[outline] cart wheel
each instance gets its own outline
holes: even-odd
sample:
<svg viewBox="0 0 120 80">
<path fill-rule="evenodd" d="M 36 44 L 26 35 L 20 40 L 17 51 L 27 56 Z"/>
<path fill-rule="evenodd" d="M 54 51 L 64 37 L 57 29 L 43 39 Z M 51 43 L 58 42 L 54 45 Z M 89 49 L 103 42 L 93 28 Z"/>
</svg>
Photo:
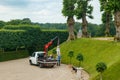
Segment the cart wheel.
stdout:
<svg viewBox="0 0 120 80">
<path fill-rule="evenodd" d="M 39 67 L 42 68 L 43 68 L 43 64 L 39 64 Z"/>
</svg>

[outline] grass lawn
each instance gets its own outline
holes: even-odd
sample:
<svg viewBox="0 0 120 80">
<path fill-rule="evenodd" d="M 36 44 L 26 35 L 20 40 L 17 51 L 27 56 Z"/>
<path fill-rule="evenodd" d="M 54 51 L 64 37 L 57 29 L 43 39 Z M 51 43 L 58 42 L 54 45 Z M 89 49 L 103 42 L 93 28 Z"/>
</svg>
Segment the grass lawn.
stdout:
<svg viewBox="0 0 120 80">
<path fill-rule="evenodd" d="M 64 42 L 64 43 L 60 45 L 62 57 L 62 63 L 69 64 L 69 57 L 67 56 L 69 51 L 73 50 L 74 52 L 74 58 L 72 60 L 72 64 L 76 66 L 78 66 L 78 61 L 76 60 L 76 56 L 78 53 L 82 53 L 84 57 L 84 62 L 83 60 L 82 67 L 86 70 L 87 70 L 91 77 L 91 80 L 97 80 L 98 76 L 98 72 L 97 74 L 96 69 L 95 67 L 98 62 L 102 62 L 106 63 L 107 67 L 108 67 L 106 71 L 102 74 L 104 74 L 103 76 L 103 80 L 120 80 L 119 73 L 120 75 L 120 43 L 115 42 L 111 41 L 94 40 L 92 39 L 79 39 L 72 41 L 68 42 Z"/>
</svg>

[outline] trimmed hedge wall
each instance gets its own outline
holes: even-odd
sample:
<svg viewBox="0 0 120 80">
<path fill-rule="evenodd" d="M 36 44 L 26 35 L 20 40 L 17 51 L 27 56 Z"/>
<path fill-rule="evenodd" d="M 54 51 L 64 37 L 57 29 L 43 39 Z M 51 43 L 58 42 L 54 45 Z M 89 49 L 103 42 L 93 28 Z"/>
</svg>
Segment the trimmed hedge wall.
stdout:
<svg viewBox="0 0 120 80">
<path fill-rule="evenodd" d="M 14 51 L 8 52 L 0 53 L 0 62 L 5 61 L 17 59 L 21 58 L 25 58 L 29 56 L 28 52 L 25 50 L 21 50 L 23 51 Z"/>
<path fill-rule="evenodd" d="M 64 42 L 66 39 L 67 41 L 68 33 L 67 31 L 41 31 L 40 28 L 41 27 L 29 25 L 18 25 L 20 26 L 16 25 L 17 26 L 13 25 L 6 25 L 3 30 L 2 28 L 0 31 L 0 49 L 4 50 L 3 51 L 3 52 L 5 51 L 14 50 L 18 51 L 16 50 L 22 47 L 24 47 L 27 51 L 28 49 L 29 54 L 31 55 L 32 52 L 40 50 L 43 50 L 44 45 L 46 44 L 52 39 L 56 36 L 58 36 L 60 40 L 60 43 Z M 50 49 L 56 46 L 57 45 L 57 41 L 55 41 L 51 47 L 48 49 Z"/>
</svg>

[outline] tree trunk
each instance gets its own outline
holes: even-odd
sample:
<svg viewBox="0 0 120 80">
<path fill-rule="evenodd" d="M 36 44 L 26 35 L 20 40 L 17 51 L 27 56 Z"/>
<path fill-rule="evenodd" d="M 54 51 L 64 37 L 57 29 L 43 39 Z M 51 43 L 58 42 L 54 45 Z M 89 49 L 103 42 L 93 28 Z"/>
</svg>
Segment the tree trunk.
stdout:
<svg viewBox="0 0 120 80">
<path fill-rule="evenodd" d="M 100 73 L 100 80 L 102 80 L 102 73 Z"/>
<path fill-rule="evenodd" d="M 105 34 L 106 37 L 110 36 L 110 14 L 108 13 L 106 13 L 106 25 L 105 23 L 106 27 Z"/>
<path fill-rule="evenodd" d="M 114 17 L 116 29 L 116 33 L 115 40 L 120 41 L 120 11 L 118 11 L 114 13 Z"/>
<path fill-rule="evenodd" d="M 82 37 L 88 37 L 87 26 L 86 14 L 83 14 L 82 21 Z"/>
<path fill-rule="evenodd" d="M 69 34 L 68 41 L 71 40 L 75 40 L 74 27 L 75 22 L 73 18 L 74 17 L 68 17 L 67 22 Z"/>
<path fill-rule="evenodd" d="M 81 65 L 81 61 L 79 61 L 79 68 Z"/>
</svg>

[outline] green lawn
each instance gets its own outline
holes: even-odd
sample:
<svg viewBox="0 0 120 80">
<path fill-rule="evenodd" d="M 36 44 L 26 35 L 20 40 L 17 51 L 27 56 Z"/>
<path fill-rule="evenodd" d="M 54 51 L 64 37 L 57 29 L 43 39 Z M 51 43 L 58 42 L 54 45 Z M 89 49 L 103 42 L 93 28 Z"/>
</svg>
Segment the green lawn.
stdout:
<svg viewBox="0 0 120 80">
<path fill-rule="evenodd" d="M 69 62 L 69 57 L 67 56 L 69 51 L 72 50 L 73 50 L 75 55 L 73 59 L 72 60 L 73 65 L 77 66 L 78 65 L 78 61 L 76 60 L 76 56 L 78 53 L 82 53 L 84 57 L 84 62 L 83 60 L 82 66 L 84 69 L 88 71 L 91 77 L 91 80 L 97 80 L 98 73 L 96 71 L 95 67 L 98 62 L 104 62 L 106 63 L 108 68 L 107 69 L 104 73 L 105 75 L 103 76 L 103 80 L 120 80 L 119 73 L 120 75 L 120 43 L 115 42 L 111 41 L 103 41 L 99 40 L 85 39 L 79 39 L 72 41 L 68 42 L 64 42 L 64 43 L 60 45 L 62 56 L 62 63 L 64 63 L 68 64 Z"/>
</svg>

